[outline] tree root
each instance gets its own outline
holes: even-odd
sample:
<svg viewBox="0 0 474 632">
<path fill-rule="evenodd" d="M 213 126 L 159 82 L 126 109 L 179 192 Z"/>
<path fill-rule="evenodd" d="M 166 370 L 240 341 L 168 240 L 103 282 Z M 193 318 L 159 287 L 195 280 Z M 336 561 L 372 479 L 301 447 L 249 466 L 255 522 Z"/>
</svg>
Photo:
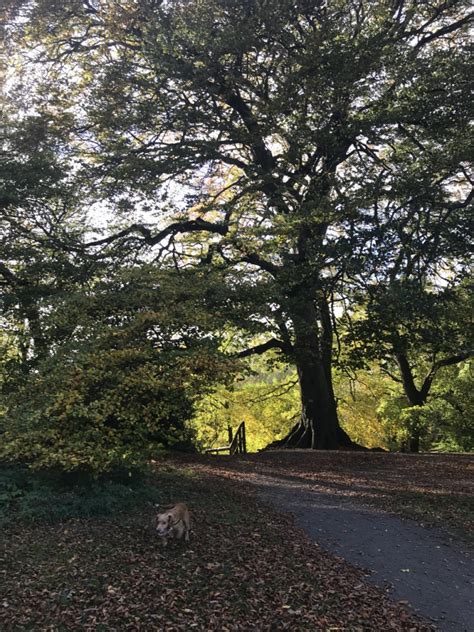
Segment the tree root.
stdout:
<svg viewBox="0 0 474 632">
<path fill-rule="evenodd" d="M 369 449 L 362 446 L 351 440 L 348 434 L 340 427 L 337 430 L 337 447 L 328 447 L 324 441 L 318 441 L 317 435 L 313 440 L 313 433 L 311 427 L 299 421 L 283 439 L 275 441 L 268 445 L 262 450 L 277 449 L 319 449 L 352 450 L 365 451 Z"/>
</svg>

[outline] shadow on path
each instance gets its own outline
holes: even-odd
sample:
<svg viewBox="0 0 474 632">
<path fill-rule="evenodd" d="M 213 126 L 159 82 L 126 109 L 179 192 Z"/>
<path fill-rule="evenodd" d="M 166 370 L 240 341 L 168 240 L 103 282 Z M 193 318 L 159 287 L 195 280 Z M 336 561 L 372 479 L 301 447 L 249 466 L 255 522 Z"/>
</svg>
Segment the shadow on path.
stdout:
<svg viewBox="0 0 474 632">
<path fill-rule="evenodd" d="M 278 510 L 292 513 L 298 525 L 304 528 L 311 538 L 323 548 L 372 572 L 367 580 L 380 586 L 389 583 L 391 587 L 391 596 L 396 600 L 406 601 L 421 615 L 433 621 L 439 629 L 448 632 L 472 632 L 474 628 L 474 562 L 468 546 L 456 541 L 449 541 L 435 529 L 421 527 L 414 523 L 376 509 L 359 505 L 341 495 L 312 491 L 304 484 L 273 476 L 254 475 L 249 482 L 257 486 L 260 497 Z"/>
</svg>

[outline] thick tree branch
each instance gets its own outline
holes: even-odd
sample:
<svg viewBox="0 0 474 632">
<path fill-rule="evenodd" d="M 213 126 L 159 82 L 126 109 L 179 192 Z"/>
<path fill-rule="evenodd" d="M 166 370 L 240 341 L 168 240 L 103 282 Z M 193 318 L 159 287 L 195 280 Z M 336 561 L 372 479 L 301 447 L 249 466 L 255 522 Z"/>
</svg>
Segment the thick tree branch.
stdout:
<svg viewBox="0 0 474 632">
<path fill-rule="evenodd" d="M 382 372 L 388 376 L 394 381 L 401 384 L 402 382 L 402 380 L 393 373 L 385 366 L 380 366 L 380 368 L 381 372 Z"/>
<path fill-rule="evenodd" d="M 265 172 L 270 172 L 274 165 L 275 160 L 271 152 L 265 145 L 257 122 L 252 115 L 251 109 L 236 90 L 232 91 L 226 86 L 219 82 L 208 82 L 211 89 L 217 93 L 224 101 L 231 108 L 238 114 L 252 138 L 251 147 L 255 160 L 260 168 Z"/>
<path fill-rule="evenodd" d="M 457 364 L 465 360 L 474 355 L 474 350 L 470 349 L 461 352 L 455 355 L 444 358 L 434 363 L 424 381 L 420 393 L 424 401 L 426 400 L 433 381 L 438 371 L 443 367 Z"/>
<path fill-rule="evenodd" d="M 83 248 L 105 245 L 109 244 L 128 236 L 134 233 L 138 233 L 142 235 L 144 243 L 152 246 L 157 244 L 167 237 L 182 233 L 199 232 L 203 231 L 218 234 L 225 236 L 228 231 L 228 225 L 224 223 L 218 224 L 206 221 L 201 218 L 192 220 L 177 222 L 171 224 L 154 235 L 151 232 L 148 228 L 140 224 L 134 224 L 129 227 L 110 236 L 102 239 L 90 241 L 83 244 Z"/>
<path fill-rule="evenodd" d="M 415 383 L 413 373 L 406 357 L 402 354 L 397 354 L 397 359 L 401 373 L 405 393 L 411 405 L 423 405 L 427 399 L 434 379 L 439 369 L 443 367 L 453 365 L 463 361 L 474 355 L 474 350 L 470 349 L 459 353 L 455 355 L 444 358 L 434 363 L 425 379 L 421 388 L 417 389 Z"/>
<path fill-rule="evenodd" d="M 429 34 L 423 37 L 415 46 L 414 50 L 416 50 L 432 41 L 441 37 L 441 36 L 449 34 L 459 29 L 463 26 L 472 22 L 474 18 L 474 13 L 469 13 L 464 17 Z"/>
<path fill-rule="evenodd" d="M 421 393 L 416 387 L 412 369 L 405 354 L 399 353 L 396 357 L 400 370 L 405 394 L 411 406 L 421 406 L 424 402 Z"/>
<path fill-rule="evenodd" d="M 463 361 L 474 355 L 474 349 L 470 349 L 468 350 L 462 351 L 455 355 L 447 358 L 442 359 L 436 362 L 433 366 L 432 371 L 437 371 L 441 368 L 445 366 L 449 366 Z"/>
<path fill-rule="evenodd" d="M 238 353 L 237 356 L 241 358 L 264 353 L 270 349 L 278 349 L 284 353 L 288 353 L 291 351 L 284 342 L 279 340 L 274 337 L 266 342 L 244 350 Z"/>
<path fill-rule="evenodd" d="M 265 271 L 269 273 L 274 277 L 275 277 L 280 273 L 280 267 L 264 259 L 256 253 L 246 253 L 240 260 L 240 261 L 254 265 Z"/>
</svg>

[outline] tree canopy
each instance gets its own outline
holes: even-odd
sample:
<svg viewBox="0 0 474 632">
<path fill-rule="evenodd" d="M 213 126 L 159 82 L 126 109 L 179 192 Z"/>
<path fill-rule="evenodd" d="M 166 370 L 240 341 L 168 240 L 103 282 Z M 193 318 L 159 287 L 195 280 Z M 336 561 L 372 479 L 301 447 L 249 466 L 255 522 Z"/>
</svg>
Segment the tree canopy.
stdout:
<svg viewBox="0 0 474 632">
<path fill-rule="evenodd" d="M 468 260 L 463 236 L 468 226 L 472 179 L 468 170 L 470 146 L 467 133 L 472 107 L 466 90 L 469 80 L 468 30 L 473 18 L 468 1 L 421 2 L 413 0 L 348 1 L 181 0 L 139 2 L 69 1 L 59 4 L 36 0 L 9 3 L 8 41 L 14 65 L 22 66 L 24 81 L 11 86 L 8 93 L 23 117 L 46 127 L 50 138 L 63 141 L 54 158 L 67 167 L 82 199 L 91 201 L 110 218 L 103 234 L 84 230 L 78 239 L 63 235 L 60 240 L 69 255 L 93 261 L 127 255 L 160 269 L 171 267 L 178 271 L 212 269 L 218 280 L 214 291 L 226 306 L 226 321 L 242 330 L 241 348 L 234 351 L 242 357 L 272 349 L 297 369 L 301 399 L 301 418 L 283 442 L 287 446 L 333 448 L 353 445 L 339 423 L 333 384 L 334 339 L 339 314 L 377 293 L 381 283 L 388 287 L 389 313 L 397 313 L 395 283 L 416 281 L 436 287 L 445 268 L 460 271 Z"/>
</svg>

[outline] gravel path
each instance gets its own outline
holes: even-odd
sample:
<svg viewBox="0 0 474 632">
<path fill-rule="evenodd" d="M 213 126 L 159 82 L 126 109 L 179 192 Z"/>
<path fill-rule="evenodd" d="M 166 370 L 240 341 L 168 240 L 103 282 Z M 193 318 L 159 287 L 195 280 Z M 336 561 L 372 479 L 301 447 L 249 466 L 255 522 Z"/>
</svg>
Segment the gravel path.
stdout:
<svg viewBox="0 0 474 632">
<path fill-rule="evenodd" d="M 311 538 L 323 548 L 371 572 L 367 580 L 381 586 L 387 586 L 393 599 L 409 602 L 413 609 L 436 625 L 440 630 L 448 632 L 474 632 L 474 560 L 468 546 L 448 539 L 436 530 L 424 528 L 411 521 L 368 507 L 356 504 L 337 495 L 312 491 L 304 482 L 296 482 L 281 478 L 259 474 L 252 477 L 251 483 L 257 485 L 259 496 L 279 510 L 292 513 L 298 525 L 304 528 Z"/>
</svg>

